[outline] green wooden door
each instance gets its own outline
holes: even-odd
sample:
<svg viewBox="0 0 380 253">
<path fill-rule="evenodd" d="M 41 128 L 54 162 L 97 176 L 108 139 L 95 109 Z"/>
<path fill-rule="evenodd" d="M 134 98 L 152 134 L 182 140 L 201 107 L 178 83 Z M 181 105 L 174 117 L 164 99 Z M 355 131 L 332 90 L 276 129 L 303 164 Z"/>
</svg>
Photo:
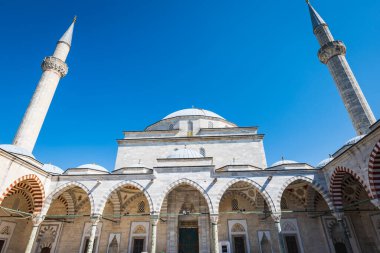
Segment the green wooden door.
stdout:
<svg viewBox="0 0 380 253">
<path fill-rule="evenodd" d="M 178 253 L 195 253 L 199 252 L 199 247 L 198 232 L 198 228 L 180 228 L 179 231 L 179 240 Z"/>
</svg>

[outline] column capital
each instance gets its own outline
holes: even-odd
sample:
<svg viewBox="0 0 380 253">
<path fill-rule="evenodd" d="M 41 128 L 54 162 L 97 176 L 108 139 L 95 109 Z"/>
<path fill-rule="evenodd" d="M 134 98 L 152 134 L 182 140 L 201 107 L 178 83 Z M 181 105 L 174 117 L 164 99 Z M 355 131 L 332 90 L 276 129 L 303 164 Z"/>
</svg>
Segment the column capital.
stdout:
<svg viewBox="0 0 380 253">
<path fill-rule="evenodd" d="M 281 214 L 272 214 L 271 216 L 275 223 L 280 223 L 281 219 Z"/>
<path fill-rule="evenodd" d="M 339 221 L 342 221 L 344 217 L 344 212 L 342 211 L 336 211 L 331 214 Z"/>
<path fill-rule="evenodd" d="M 33 226 L 39 226 L 44 220 L 45 218 L 46 217 L 40 214 L 37 214 L 32 216 L 32 220 Z"/>
<path fill-rule="evenodd" d="M 159 215 L 157 214 L 151 214 L 150 217 L 150 221 L 152 225 L 157 225 L 159 220 Z"/>
<path fill-rule="evenodd" d="M 380 209 L 380 199 L 376 198 L 377 199 L 371 199 L 370 201 L 376 208 Z"/>
<path fill-rule="evenodd" d="M 93 214 L 95 215 L 90 216 L 90 220 L 92 224 L 93 225 L 97 225 L 97 224 L 100 220 L 101 219 L 101 215 L 97 214 Z"/>
<path fill-rule="evenodd" d="M 216 226 L 218 224 L 219 214 L 210 214 L 210 220 L 213 225 L 215 224 Z"/>
</svg>

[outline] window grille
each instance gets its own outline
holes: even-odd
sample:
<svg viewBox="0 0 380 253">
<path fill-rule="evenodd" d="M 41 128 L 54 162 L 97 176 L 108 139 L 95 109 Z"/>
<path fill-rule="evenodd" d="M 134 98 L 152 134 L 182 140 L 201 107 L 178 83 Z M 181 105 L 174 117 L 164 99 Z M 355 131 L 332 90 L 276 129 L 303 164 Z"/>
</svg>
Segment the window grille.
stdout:
<svg viewBox="0 0 380 253">
<path fill-rule="evenodd" d="M 143 201 L 141 201 L 138 206 L 138 212 L 141 213 L 145 212 L 145 202 Z"/>
<path fill-rule="evenodd" d="M 238 200 L 236 199 L 232 199 L 231 203 L 232 209 L 233 210 L 239 210 Z"/>
</svg>

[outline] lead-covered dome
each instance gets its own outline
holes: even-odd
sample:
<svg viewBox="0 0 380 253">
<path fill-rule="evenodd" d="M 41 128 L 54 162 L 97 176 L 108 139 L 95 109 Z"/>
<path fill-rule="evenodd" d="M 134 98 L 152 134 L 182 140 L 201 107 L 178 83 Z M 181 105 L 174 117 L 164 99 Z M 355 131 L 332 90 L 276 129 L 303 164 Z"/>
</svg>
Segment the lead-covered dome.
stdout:
<svg viewBox="0 0 380 253">
<path fill-rule="evenodd" d="M 50 164 L 44 164 L 42 168 L 43 170 L 52 174 L 57 174 L 55 175 L 62 174 L 64 171 L 62 169 L 57 166 Z"/>
<path fill-rule="evenodd" d="M 10 153 L 14 153 L 13 154 L 25 156 L 35 158 L 32 153 L 25 149 L 21 147 L 15 145 L 9 144 L 2 144 L 1 146 L 0 144 L 0 149 L 2 149 Z"/>
<path fill-rule="evenodd" d="M 331 157 L 328 157 L 330 158 L 327 158 L 318 163 L 316 167 L 317 168 L 319 169 L 324 167 L 326 165 L 335 158 Z"/>
<path fill-rule="evenodd" d="M 176 117 L 187 116 L 201 116 L 212 117 L 217 118 L 224 119 L 224 118 L 217 114 L 208 110 L 196 108 L 191 108 L 187 109 L 183 109 L 172 113 L 163 118 L 163 119 L 167 119 Z"/>
<path fill-rule="evenodd" d="M 299 162 L 291 160 L 286 160 L 282 159 L 282 160 L 276 162 L 271 165 L 271 167 L 273 167 L 286 164 L 296 164 Z"/>
<path fill-rule="evenodd" d="M 77 168 L 84 169 L 96 170 L 99 171 L 108 172 L 108 170 L 102 166 L 101 166 L 97 164 L 93 163 L 94 164 L 84 164 L 77 167 Z"/>
<path fill-rule="evenodd" d="M 181 149 L 178 149 L 173 151 L 167 158 L 171 159 L 196 158 L 201 158 L 205 157 L 203 156 L 198 152 L 194 150 L 185 148 Z"/>
</svg>

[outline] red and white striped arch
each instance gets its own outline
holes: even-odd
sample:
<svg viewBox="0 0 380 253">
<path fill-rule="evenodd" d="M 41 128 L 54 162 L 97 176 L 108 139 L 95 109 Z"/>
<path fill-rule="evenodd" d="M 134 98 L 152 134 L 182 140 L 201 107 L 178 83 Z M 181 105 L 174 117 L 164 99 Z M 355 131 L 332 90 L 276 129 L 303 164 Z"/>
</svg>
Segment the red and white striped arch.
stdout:
<svg viewBox="0 0 380 253">
<path fill-rule="evenodd" d="M 368 172 L 370 187 L 373 194 L 376 199 L 380 198 L 380 141 L 378 141 L 373 149 L 369 159 Z"/>
<path fill-rule="evenodd" d="M 23 190 L 29 193 L 32 199 L 33 203 L 33 213 L 39 213 L 41 210 L 43 202 L 45 197 L 45 193 L 43 185 L 39 178 L 35 175 L 31 174 L 30 175 L 26 175 L 21 177 L 17 179 L 5 189 L 5 190 L 0 196 L 0 205 L 5 198 L 21 190 Z"/>
<path fill-rule="evenodd" d="M 335 208 L 339 210 L 343 208 L 343 193 L 342 188 L 344 177 L 347 174 L 351 175 L 354 178 L 359 182 L 366 192 L 369 198 L 373 200 L 373 197 L 367 186 L 367 185 L 361 177 L 351 169 L 344 167 L 337 167 L 334 171 L 330 179 L 330 195 L 332 198 L 333 203 Z"/>
</svg>

